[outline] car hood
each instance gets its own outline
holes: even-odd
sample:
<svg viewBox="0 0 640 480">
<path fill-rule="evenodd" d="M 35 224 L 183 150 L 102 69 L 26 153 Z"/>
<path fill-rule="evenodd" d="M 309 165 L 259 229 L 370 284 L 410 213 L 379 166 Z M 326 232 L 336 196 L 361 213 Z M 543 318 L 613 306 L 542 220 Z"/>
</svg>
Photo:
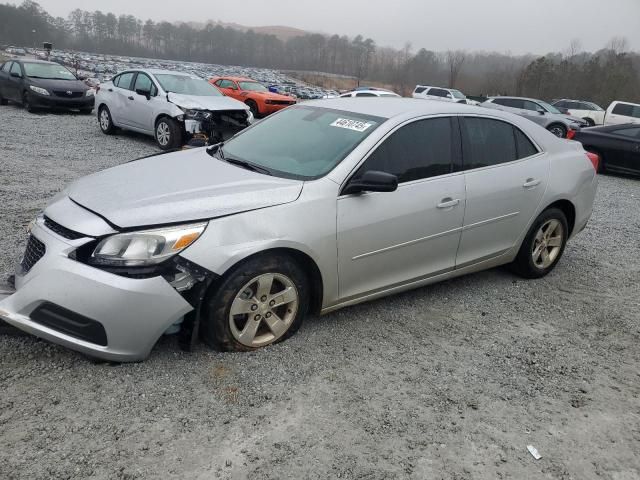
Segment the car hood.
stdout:
<svg viewBox="0 0 640 480">
<path fill-rule="evenodd" d="M 571 122 L 577 123 L 581 125 L 587 125 L 587 123 L 584 119 L 577 117 L 565 114 L 564 114 L 559 115 L 559 116 Z"/>
<path fill-rule="evenodd" d="M 303 182 L 270 176 L 247 170 L 212 157 L 202 148 L 153 156 L 131 162 L 84 177 L 69 186 L 66 193 L 74 202 L 99 215 L 117 227 L 128 228 L 186 222 L 224 216 L 296 201 L 302 191 Z"/>
<path fill-rule="evenodd" d="M 44 79 L 28 77 L 29 84 L 50 90 L 75 91 L 85 91 L 90 88 L 82 81 L 78 80 L 64 80 Z"/>
<path fill-rule="evenodd" d="M 236 110 L 249 110 L 248 106 L 241 102 L 232 98 L 224 96 L 199 96 L 180 94 L 170 92 L 168 95 L 168 100 L 177 105 L 186 109 L 191 109 L 215 111 Z"/>
<path fill-rule="evenodd" d="M 292 97 L 272 92 L 251 92 L 252 95 L 256 97 L 260 97 L 266 99 L 284 101 L 292 101 L 295 99 Z"/>
</svg>

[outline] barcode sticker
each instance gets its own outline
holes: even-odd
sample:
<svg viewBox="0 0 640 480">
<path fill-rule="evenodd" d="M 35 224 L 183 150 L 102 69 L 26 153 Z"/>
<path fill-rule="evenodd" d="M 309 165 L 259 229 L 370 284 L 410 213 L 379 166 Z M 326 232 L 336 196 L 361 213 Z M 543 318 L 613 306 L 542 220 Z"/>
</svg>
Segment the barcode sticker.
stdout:
<svg viewBox="0 0 640 480">
<path fill-rule="evenodd" d="M 361 121 L 349 119 L 339 118 L 330 125 L 330 126 L 347 129 L 359 132 L 364 132 L 374 124 Z"/>
</svg>

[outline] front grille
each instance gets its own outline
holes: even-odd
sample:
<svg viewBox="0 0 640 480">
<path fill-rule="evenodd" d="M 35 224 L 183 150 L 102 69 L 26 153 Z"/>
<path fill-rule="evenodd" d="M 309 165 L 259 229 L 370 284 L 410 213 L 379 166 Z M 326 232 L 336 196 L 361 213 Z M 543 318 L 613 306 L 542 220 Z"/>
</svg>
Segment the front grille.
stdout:
<svg viewBox="0 0 640 480">
<path fill-rule="evenodd" d="M 44 216 L 44 223 L 45 227 L 62 237 L 71 240 L 76 240 L 81 238 L 85 238 L 87 236 L 69 229 L 61 225 L 49 218 L 50 217 Z"/>
<path fill-rule="evenodd" d="M 53 93 L 57 96 L 67 98 L 77 98 L 82 97 L 85 93 L 81 91 L 71 91 L 53 90 Z"/>
<path fill-rule="evenodd" d="M 33 235 L 30 235 L 21 264 L 25 274 L 44 256 L 46 249 L 45 245 Z"/>
</svg>

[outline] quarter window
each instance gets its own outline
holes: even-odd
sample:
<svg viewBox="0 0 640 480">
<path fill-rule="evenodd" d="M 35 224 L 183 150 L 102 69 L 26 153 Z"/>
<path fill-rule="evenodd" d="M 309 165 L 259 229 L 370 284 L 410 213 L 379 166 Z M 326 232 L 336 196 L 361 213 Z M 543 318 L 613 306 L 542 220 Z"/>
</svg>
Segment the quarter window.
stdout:
<svg viewBox="0 0 640 480">
<path fill-rule="evenodd" d="M 538 150 L 529 139 L 521 130 L 516 127 L 513 127 L 514 134 L 516 139 L 517 155 L 517 159 L 525 158 L 539 153 Z"/>
<path fill-rule="evenodd" d="M 442 175 L 452 172 L 455 153 L 454 131 L 451 118 L 439 118 L 417 121 L 402 127 L 385 140 L 371 155 L 360 168 L 355 175 L 356 179 L 367 171 L 382 171 L 396 175 L 400 183 Z"/>
<path fill-rule="evenodd" d="M 7 62 L 3 64 L 2 71 L 6 72 L 10 72 L 9 71 L 11 67 L 12 62 Z"/>
</svg>

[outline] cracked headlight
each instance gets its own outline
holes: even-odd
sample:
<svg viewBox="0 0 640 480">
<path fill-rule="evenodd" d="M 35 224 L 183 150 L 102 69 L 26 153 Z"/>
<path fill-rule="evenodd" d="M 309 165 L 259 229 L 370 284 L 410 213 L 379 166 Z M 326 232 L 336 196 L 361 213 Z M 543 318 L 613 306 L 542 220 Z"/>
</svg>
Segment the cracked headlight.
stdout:
<svg viewBox="0 0 640 480">
<path fill-rule="evenodd" d="M 39 94 L 49 96 L 50 94 L 46 89 L 39 87 L 31 85 L 30 84 L 30 89 L 35 92 Z"/>
<path fill-rule="evenodd" d="M 197 120 L 205 120 L 209 119 L 212 115 L 211 112 L 201 110 L 189 109 L 184 109 L 186 119 Z"/>
<path fill-rule="evenodd" d="M 205 230 L 207 223 L 192 224 L 112 235 L 100 241 L 91 256 L 90 263 L 98 265 L 119 266 L 146 266 L 158 264 L 179 253 L 193 243 Z"/>
</svg>

